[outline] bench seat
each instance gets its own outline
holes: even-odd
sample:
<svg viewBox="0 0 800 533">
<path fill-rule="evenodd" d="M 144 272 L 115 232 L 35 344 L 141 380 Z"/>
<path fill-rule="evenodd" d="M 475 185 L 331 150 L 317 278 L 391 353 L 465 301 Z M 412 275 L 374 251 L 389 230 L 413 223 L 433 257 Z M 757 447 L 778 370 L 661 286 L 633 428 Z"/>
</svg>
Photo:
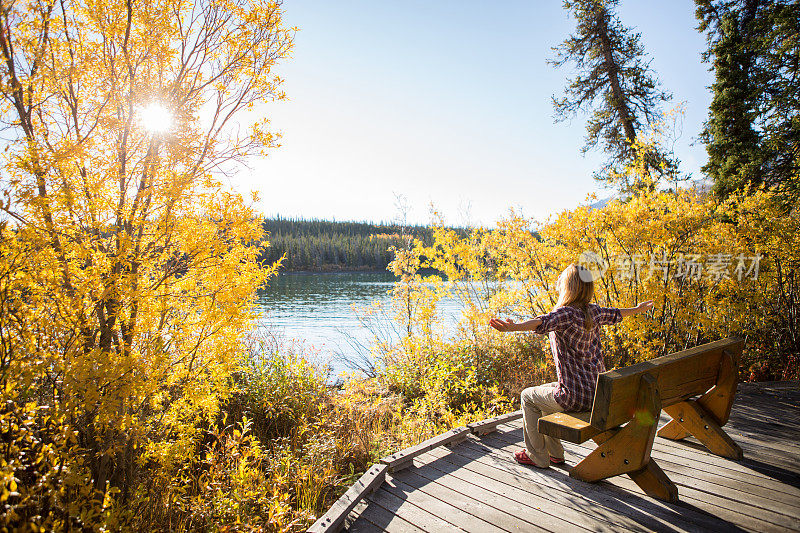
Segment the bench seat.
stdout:
<svg viewBox="0 0 800 533">
<path fill-rule="evenodd" d="M 601 431 L 590 425 L 591 410 L 582 412 L 564 412 L 554 413 L 540 418 L 538 424 L 539 431 L 544 434 L 573 443 L 580 444 L 590 439 Z"/>
</svg>

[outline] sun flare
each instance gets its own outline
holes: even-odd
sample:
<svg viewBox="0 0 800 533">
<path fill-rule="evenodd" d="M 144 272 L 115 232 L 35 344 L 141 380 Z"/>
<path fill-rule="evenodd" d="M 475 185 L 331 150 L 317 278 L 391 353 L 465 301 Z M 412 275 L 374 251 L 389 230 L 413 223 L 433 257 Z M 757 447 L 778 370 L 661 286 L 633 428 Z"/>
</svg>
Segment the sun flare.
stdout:
<svg viewBox="0 0 800 533">
<path fill-rule="evenodd" d="M 163 133 L 167 131 L 171 128 L 173 121 L 172 115 L 168 109 L 159 103 L 152 103 L 141 108 L 139 112 L 139 120 L 143 127 L 150 132 L 155 133 Z"/>
</svg>

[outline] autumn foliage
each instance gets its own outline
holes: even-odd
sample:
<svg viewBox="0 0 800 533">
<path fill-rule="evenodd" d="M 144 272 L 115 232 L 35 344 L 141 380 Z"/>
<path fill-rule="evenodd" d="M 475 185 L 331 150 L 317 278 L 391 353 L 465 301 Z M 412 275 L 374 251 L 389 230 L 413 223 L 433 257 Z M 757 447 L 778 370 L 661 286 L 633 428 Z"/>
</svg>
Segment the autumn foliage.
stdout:
<svg viewBox="0 0 800 533">
<path fill-rule="evenodd" d="M 630 307 L 645 299 L 655 299 L 654 310 L 607 329 L 603 346 L 608 367 L 627 365 L 728 336 L 744 336 L 747 340 L 742 379 L 793 379 L 797 377 L 798 343 L 798 281 L 800 221 L 796 212 L 787 212 L 780 198 L 765 190 L 735 197 L 721 203 L 694 188 L 649 192 L 625 199 L 616 199 L 599 209 L 586 206 L 563 212 L 542 224 L 513 214 L 491 230 L 477 229 L 465 238 L 443 227 L 436 231 L 432 247 L 417 243 L 413 249 L 401 253 L 394 266 L 406 281 L 400 300 L 407 303 L 402 318 L 413 316 L 425 324 L 436 300 L 448 295 L 457 295 L 467 308 L 457 336 L 479 348 L 506 342 L 485 325 L 491 316 L 504 315 L 522 319 L 550 311 L 557 300 L 556 276 L 570 263 L 580 263 L 593 268 L 596 276 L 596 300 L 599 305 Z M 431 267 L 445 274 L 447 281 L 431 276 L 426 281 L 414 272 Z M 429 324 L 416 336 L 433 338 Z"/>
<path fill-rule="evenodd" d="M 656 309 L 608 329 L 603 342 L 608 366 L 623 365 L 732 334 L 748 337 L 743 379 L 796 379 L 800 349 L 800 221 L 773 193 L 759 189 L 718 202 L 695 190 L 665 190 L 651 178 L 652 164 L 632 161 L 618 178 L 648 185 L 631 198 L 617 199 L 599 210 L 581 206 L 540 224 L 513 214 L 493 228 L 458 233 L 439 223 L 431 243 L 401 239 L 389 268 L 398 276 L 390 309 L 361 310 L 365 323 L 381 312 L 396 322 L 398 337 L 375 337 L 371 380 L 350 379 L 336 389 L 302 352 L 254 333 L 255 291 L 273 275 L 279 263 L 261 264 L 266 243 L 258 215 L 244 198 L 224 185 L 237 165 L 277 144 L 256 104 L 283 96 L 276 66 L 291 53 L 293 30 L 283 25 L 281 3 L 263 0 L 62 0 L 0 3 L 0 120 L 3 124 L 0 240 L 0 530 L 121 530 L 206 531 L 303 530 L 375 460 L 446 429 L 512 409 L 521 388 L 553 378 L 545 344 L 540 337 L 499 335 L 487 326 L 491 315 L 526 317 L 548 311 L 555 302 L 554 279 L 569 262 L 593 261 L 603 273 L 596 283 L 598 304 L 628 306 L 652 297 Z M 448 333 L 436 305 L 445 296 L 457 296 L 466 308 L 455 334 Z M 398 242 L 394 235 L 375 241 Z"/>
<path fill-rule="evenodd" d="M 275 266 L 256 262 L 262 232 L 257 215 L 239 194 L 226 190 L 219 178 L 249 156 L 275 144 L 264 119 L 248 114 L 256 102 L 283 97 L 274 66 L 290 52 L 293 32 L 281 24 L 281 6 L 274 2 L 228 0 L 116 2 L 3 2 L 1 13 L 0 120 L 5 124 L 2 183 L 4 216 L 0 230 L 0 382 L 5 398 L 0 414 L 4 443 L 0 471 L 2 523 L 6 528 L 93 529 L 126 527 L 141 518 L 144 507 L 172 504 L 181 471 L 205 441 L 231 388 L 231 377 L 240 364 L 244 335 L 252 328 L 254 290 L 273 274 Z M 147 493 L 154 486 L 166 492 Z"/>
</svg>

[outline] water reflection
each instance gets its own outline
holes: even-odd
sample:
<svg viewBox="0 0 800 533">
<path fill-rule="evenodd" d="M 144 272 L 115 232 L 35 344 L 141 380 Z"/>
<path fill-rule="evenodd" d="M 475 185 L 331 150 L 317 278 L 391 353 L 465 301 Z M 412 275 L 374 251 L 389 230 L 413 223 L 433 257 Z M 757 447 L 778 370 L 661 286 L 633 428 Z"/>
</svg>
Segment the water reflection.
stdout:
<svg viewBox="0 0 800 533">
<path fill-rule="evenodd" d="M 258 305 L 261 312 L 261 322 L 270 330 L 288 339 L 301 339 L 318 352 L 323 362 L 331 364 L 334 375 L 348 368 L 347 362 L 356 362 L 363 354 L 359 346 L 369 346 L 372 342 L 372 334 L 360 324 L 352 306 L 363 308 L 376 301 L 389 308 L 390 299 L 389 292 L 396 280 L 390 272 L 367 272 L 363 273 L 298 273 L 282 274 L 272 280 L 268 287 L 259 292 Z M 447 324 L 453 327 L 460 317 L 462 308 L 457 299 L 449 298 L 440 302 L 439 311 Z M 393 327 L 387 316 L 378 323 L 384 331 Z"/>
</svg>

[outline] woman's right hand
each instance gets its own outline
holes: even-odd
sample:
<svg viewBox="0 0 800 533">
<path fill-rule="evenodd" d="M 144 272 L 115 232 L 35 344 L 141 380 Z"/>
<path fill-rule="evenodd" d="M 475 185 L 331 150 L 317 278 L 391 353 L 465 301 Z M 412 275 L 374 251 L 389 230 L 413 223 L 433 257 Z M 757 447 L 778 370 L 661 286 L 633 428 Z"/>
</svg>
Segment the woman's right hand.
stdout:
<svg viewBox="0 0 800 533">
<path fill-rule="evenodd" d="M 489 322 L 490 326 L 499 331 L 504 332 L 514 331 L 516 324 L 512 319 L 503 320 L 498 318 L 492 318 Z"/>
</svg>

